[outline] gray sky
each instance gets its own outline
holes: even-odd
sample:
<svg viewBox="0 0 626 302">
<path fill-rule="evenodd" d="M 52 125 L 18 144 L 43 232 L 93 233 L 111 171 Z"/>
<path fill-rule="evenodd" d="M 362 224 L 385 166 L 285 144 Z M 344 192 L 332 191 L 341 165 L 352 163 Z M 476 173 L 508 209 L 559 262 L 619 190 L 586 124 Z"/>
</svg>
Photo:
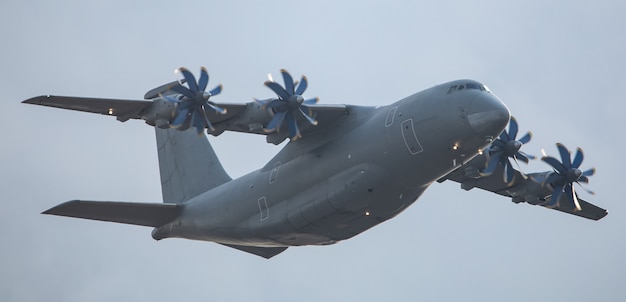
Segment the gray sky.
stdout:
<svg viewBox="0 0 626 302">
<path fill-rule="evenodd" d="M 0 153 L 0 292 L 3 301 L 155 301 L 190 300 L 231 301 L 340 300 L 379 301 L 540 300 L 573 301 L 623 301 L 626 297 L 626 237 L 626 207 L 621 196 L 623 135 L 626 87 L 625 3 L 617 1 L 437 1 L 435 5 L 416 1 L 284 1 L 275 3 L 244 1 L 6 1 L 0 2 L 0 68 L 4 123 Z M 588 187 L 598 193 L 593 197 L 579 190 L 582 197 L 611 211 L 603 221 L 595 222 L 524 204 L 517 205 L 500 196 L 477 190 L 465 192 L 455 183 L 434 184 L 414 205 L 399 216 L 356 237 L 333 246 L 291 248 L 270 261 L 211 243 L 172 239 L 154 242 L 149 228 L 40 215 L 43 211 L 65 200 L 78 199 L 161 202 L 159 178 L 153 129 L 139 121 L 120 123 L 108 117 L 19 104 L 26 98 L 44 94 L 140 99 L 147 90 L 174 79 L 173 69 L 184 65 L 196 73 L 200 65 L 208 67 L 212 84 L 222 83 L 226 88 L 216 101 L 244 102 L 273 95 L 262 83 L 270 71 L 276 77 L 280 68 L 286 68 L 296 77 L 306 73 L 310 84 L 307 95 L 318 95 L 323 103 L 384 105 L 441 82 L 467 77 L 486 83 L 509 107 L 520 123 L 521 131 L 533 130 L 534 138 L 523 150 L 539 156 L 542 148 L 556 156 L 555 142 L 585 149 L 583 168 L 598 168 Z M 260 136 L 228 133 L 210 140 L 233 178 L 259 168 L 281 148 L 267 144 Z M 546 163 L 535 162 L 521 168 L 527 172 L 548 170 Z"/>
</svg>

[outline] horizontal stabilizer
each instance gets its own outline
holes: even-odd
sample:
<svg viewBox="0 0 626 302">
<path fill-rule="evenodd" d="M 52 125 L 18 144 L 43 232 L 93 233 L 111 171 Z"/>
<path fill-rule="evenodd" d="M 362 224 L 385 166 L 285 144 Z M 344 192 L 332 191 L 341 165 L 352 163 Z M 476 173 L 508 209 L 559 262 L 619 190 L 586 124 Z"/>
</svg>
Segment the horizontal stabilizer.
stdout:
<svg viewBox="0 0 626 302">
<path fill-rule="evenodd" d="M 105 202 L 93 201 L 73 200 L 58 205 L 42 213 L 45 214 L 88 219 L 154 227 L 159 227 L 175 219 L 182 209 L 181 205 L 162 203 L 142 203 L 120 202 Z"/>
<path fill-rule="evenodd" d="M 223 244 L 222 245 L 243 251 L 249 253 L 268 259 L 279 254 L 287 249 L 287 247 L 262 247 L 246 246 Z"/>
</svg>

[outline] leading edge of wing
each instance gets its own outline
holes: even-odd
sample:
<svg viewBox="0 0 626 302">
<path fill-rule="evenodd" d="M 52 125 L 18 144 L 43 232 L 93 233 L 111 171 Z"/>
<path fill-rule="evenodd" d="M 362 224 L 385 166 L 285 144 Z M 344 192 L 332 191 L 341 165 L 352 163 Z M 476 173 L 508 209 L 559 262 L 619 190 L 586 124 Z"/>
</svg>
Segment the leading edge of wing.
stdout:
<svg viewBox="0 0 626 302">
<path fill-rule="evenodd" d="M 58 205 L 42 213 L 46 214 L 111 222 L 113 222 L 144 226 L 159 227 L 175 219 L 179 214 L 183 206 L 178 204 L 158 203 L 144 203 L 122 202 L 97 201 L 73 200 Z"/>
<path fill-rule="evenodd" d="M 153 103 L 152 101 L 94 98 L 77 97 L 61 96 L 45 95 L 31 98 L 24 101 L 21 103 L 30 104 L 73 110 L 100 114 L 105 115 L 117 116 L 121 120 L 127 120 L 131 118 L 140 119 L 139 113 L 145 108 Z"/>
</svg>

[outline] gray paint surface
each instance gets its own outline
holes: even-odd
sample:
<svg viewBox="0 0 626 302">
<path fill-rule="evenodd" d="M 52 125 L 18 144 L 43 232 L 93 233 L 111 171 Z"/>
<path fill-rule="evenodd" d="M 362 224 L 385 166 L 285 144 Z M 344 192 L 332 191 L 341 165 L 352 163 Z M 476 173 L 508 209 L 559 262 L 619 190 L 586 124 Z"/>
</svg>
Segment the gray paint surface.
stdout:
<svg viewBox="0 0 626 302">
<path fill-rule="evenodd" d="M 287 2 L 274 4 L 185 2 L 178 5 L 111 3 L 59 3 L 6 1 L 1 3 L 3 47 L 0 60 L 5 118 L 0 168 L 2 257 L 0 294 L 10 301 L 64 300 L 69 301 L 128 299 L 145 301 L 181 299 L 252 300 L 298 299 L 303 300 L 458 300 L 462 299 L 513 300 L 621 301 L 626 294 L 620 280 L 626 278 L 623 204 L 619 187 L 622 143 L 619 139 L 626 88 L 623 31 L 623 4 L 612 1 L 588 2 L 443 2 L 439 4 L 352 2 L 344 4 Z M 238 102 L 273 96 L 262 84 L 266 74 L 285 67 L 294 74 L 306 74 L 310 82 L 308 93 L 320 96 L 322 103 L 345 103 L 374 106 L 386 104 L 430 86 L 456 78 L 475 78 L 488 85 L 509 107 L 524 129 L 534 131 L 534 138 L 523 150 L 539 156 L 541 148 L 556 155 L 555 142 L 584 147 L 587 163 L 599 169 L 588 187 L 598 194 L 584 198 L 610 208 L 610 215 L 598 223 L 536 207 L 514 204 L 500 196 L 476 190 L 465 192 L 452 182 L 432 185 L 416 204 L 394 219 L 351 240 L 329 247 L 295 248 L 270 262 L 209 243 L 178 240 L 154 242 L 145 228 L 43 216 L 38 213 L 64 200 L 82 198 L 152 202 L 161 198 L 153 129 L 136 120 L 123 124 L 104 117 L 23 105 L 18 102 L 34 95 L 49 94 L 140 99 L 144 92 L 173 79 L 173 68 L 204 65 L 209 69 L 212 83 L 222 82 L 226 87 L 219 100 Z M 265 164 L 279 150 L 257 135 L 229 134 L 210 140 L 231 176 L 240 176 Z M 546 171 L 545 164 L 536 162 L 521 167 L 525 172 Z M 276 47 L 297 36 L 295 49 Z"/>
</svg>

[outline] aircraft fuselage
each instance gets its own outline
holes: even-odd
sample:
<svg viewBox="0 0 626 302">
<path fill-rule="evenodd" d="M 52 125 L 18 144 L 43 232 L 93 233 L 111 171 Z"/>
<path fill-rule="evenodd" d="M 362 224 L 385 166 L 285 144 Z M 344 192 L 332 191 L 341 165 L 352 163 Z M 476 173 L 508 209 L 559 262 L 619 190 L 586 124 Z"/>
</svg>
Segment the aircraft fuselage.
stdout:
<svg viewBox="0 0 626 302">
<path fill-rule="evenodd" d="M 505 105 L 479 83 L 469 80 L 461 80 L 436 86 L 413 95 L 387 106 L 375 107 L 349 107 L 346 115 L 335 125 L 328 126 L 327 131 L 318 131 L 307 139 L 291 142 L 263 168 L 226 183 L 193 198 L 186 203 L 179 218 L 153 231 L 153 238 L 180 237 L 228 244 L 272 247 L 277 246 L 324 245 L 350 238 L 400 213 L 415 201 L 429 185 L 474 157 L 503 131 L 511 115 Z M 466 85 L 464 90 L 450 89 L 457 85 Z"/>
</svg>

